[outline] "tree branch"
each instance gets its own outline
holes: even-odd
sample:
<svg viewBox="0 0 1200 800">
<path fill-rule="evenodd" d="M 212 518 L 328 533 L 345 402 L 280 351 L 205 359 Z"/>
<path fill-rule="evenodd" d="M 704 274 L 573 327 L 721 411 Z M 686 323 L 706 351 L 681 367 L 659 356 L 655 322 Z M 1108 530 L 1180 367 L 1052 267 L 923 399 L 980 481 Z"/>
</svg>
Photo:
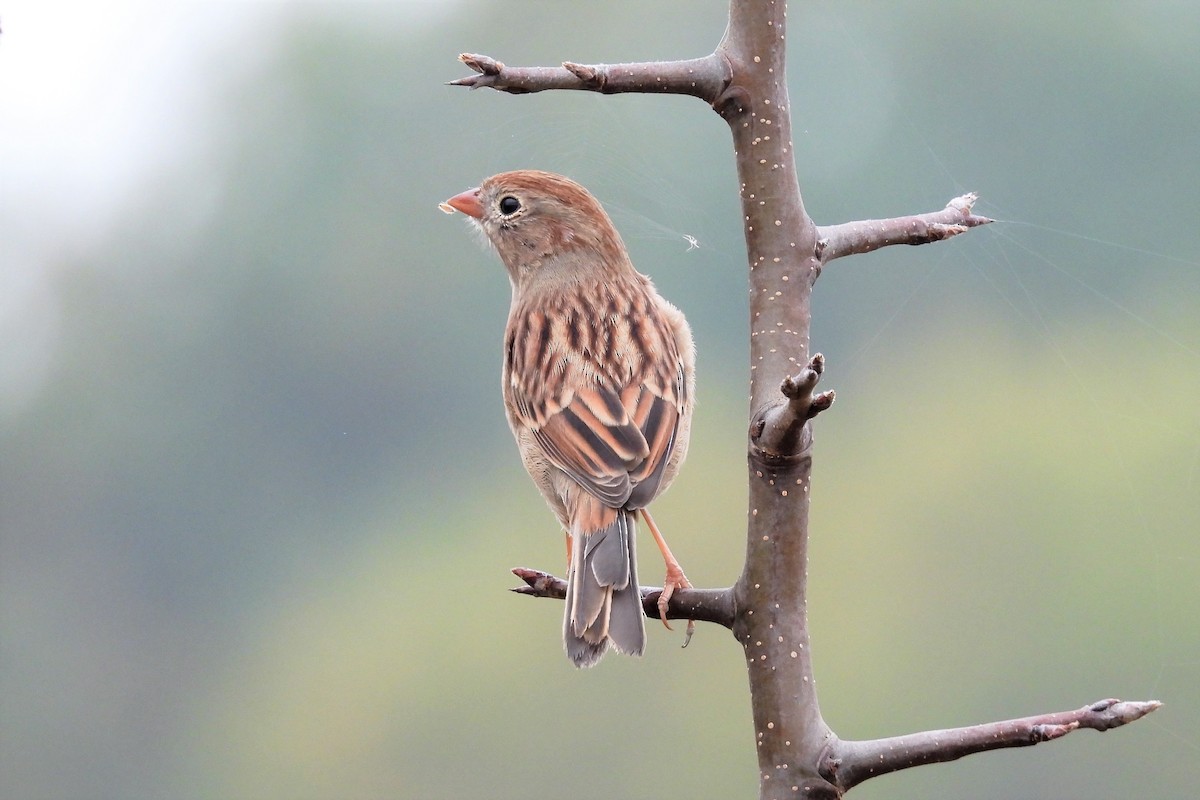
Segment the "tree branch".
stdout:
<svg viewBox="0 0 1200 800">
<path fill-rule="evenodd" d="M 791 108 L 786 79 L 786 4 L 782 2 L 731 0 L 728 29 L 717 49 L 734 67 L 734 75 L 720 102 L 713 105 L 729 127 L 735 156 L 750 287 L 750 413 L 748 473 L 749 501 L 745 565 L 734 588 L 738 615 L 732 632 L 744 649 L 750 690 L 761 798 L 802 797 L 811 800 L 838 798 L 840 792 L 820 774 L 820 755 L 833 734 L 819 712 L 807 618 L 807 591 L 812 424 L 804 422 L 816 407 L 812 393 L 822 362 L 809 356 L 812 288 L 822 264 L 816 256 L 817 230 L 803 203 L 793 154 Z"/>
<path fill-rule="evenodd" d="M 1060 738 L 1078 729 L 1108 730 L 1137 720 L 1162 706 L 1158 701 L 1126 702 L 1115 699 L 1106 699 L 1073 711 L 1059 712 L 945 730 L 936 730 L 868 741 L 835 741 L 830 744 L 823 759 L 822 774 L 843 792 L 868 779 L 906 768 L 955 760 L 967 755 L 1002 748 L 1029 746 Z"/>
<path fill-rule="evenodd" d="M 450 81 L 448 85 L 465 86 L 473 89 L 485 87 L 516 94 L 555 90 L 578 90 L 605 93 L 657 93 L 691 95 L 715 104 L 730 81 L 731 71 L 728 63 L 715 53 L 696 59 L 669 61 L 587 65 L 565 62 L 559 67 L 510 67 L 485 55 L 463 53 L 458 59 L 478 74 Z"/>
<path fill-rule="evenodd" d="M 885 246 L 898 244 L 919 245 L 943 240 L 967 231 L 968 229 L 993 222 L 990 218 L 974 215 L 971 210 L 978 197 L 974 192 L 952 199 L 941 211 L 879 220 L 863 220 L 818 227 L 817 256 L 823 264 L 846 255 L 870 252 Z"/>
<path fill-rule="evenodd" d="M 509 67 L 487 56 L 464 54 L 459 59 L 476 73 L 450 84 L 518 93 L 558 89 L 609 93 L 628 92 L 685 94 L 705 99 L 728 124 L 733 142 L 749 271 L 750 349 L 749 511 L 744 568 L 733 588 L 717 590 L 679 590 L 671 599 L 667 615 L 676 619 L 702 619 L 730 627 L 746 657 L 759 770 L 760 796 L 839 800 L 847 789 L 875 775 L 991 749 L 1032 744 L 1057 738 L 1083 726 L 1102 730 L 1136 720 L 1160 704 L 1103 701 L 1078 711 L 872 741 L 841 741 L 821 716 L 813 675 L 806 602 L 813 432 L 810 420 L 833 403 L 834 392 L 815 392 L 825 363 L 819 354 L 809 358 L 812 288 L 824 265 L 837 258 L 900 243 L 914 245 L 943 240 L 993 220 L 973 214 L 974 193 L 955 198 L 941 211 L 883 220 L 866 220 L 818 228 L 805 210 L 792 151 L 790 102 L 785 81 L 786 2 L 782 0 L 731 0 L 726 32 L 713 54 L 694 60 L 602 65 L 564 64 L 560 67 Z M 513 591 L 540 597 L 564 597 L 565 582 L 545 572 L 516 569 L 526 585 Z M 657 618 L 660 588 L 642 587 L 645 615 Z"/>
<path fill-rule="evenodd" d="M 666 615 L 668 619 L 681 619 L 710 622 L 732 629 L 735 613 L 732 589 L 691 589 L 676 589 L 670 599 Z M 537 597 L 565 599 L 566 581 L 543 571 L 524 568 L 515 568 L 511 571 L 527 584 L 510 590 L 516 593 Z M 644 615 L 659 620 L 658 600 L 662 591 L 661 587 L 640 586 Z"/>
</svg>

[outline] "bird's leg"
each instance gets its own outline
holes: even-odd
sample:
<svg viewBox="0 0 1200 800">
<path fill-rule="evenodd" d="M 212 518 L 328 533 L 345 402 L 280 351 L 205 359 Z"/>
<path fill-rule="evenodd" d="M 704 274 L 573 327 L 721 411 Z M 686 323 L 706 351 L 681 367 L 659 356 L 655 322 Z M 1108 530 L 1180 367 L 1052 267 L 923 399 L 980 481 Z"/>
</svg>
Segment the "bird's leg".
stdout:
<svg viewBox="0 0 1200 800">
<path fill-rule="evenodd" d="M 573 540 L 570 532 L 566 530 L 565 535 L 567 572 L 569 573 L 571 568 L 573 552 Z"/>
<path fill-rule="evenodd" d="M 640 511 L 664 559 L 666 570 L 663 588 L 657 603 L 661 620 L 668 630 L 673 630 L 667 621 L 666 614 L 670 599 L 676 589 L 692 587 L 680 565 L 671 552 L 669 547 L 647 510 L 643 507 Z M 690 640 L 695 628 L 694 620 L 689 619 L 684 647 Z"/>
</svg>

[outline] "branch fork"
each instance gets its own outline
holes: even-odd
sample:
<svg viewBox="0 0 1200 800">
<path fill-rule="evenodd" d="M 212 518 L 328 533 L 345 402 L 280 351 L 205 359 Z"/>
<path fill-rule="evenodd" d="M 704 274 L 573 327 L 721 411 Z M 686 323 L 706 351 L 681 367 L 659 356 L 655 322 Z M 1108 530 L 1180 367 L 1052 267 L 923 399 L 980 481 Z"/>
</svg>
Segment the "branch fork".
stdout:
<svg viewBox="0 0 1200 800">
<path fill-rule="evenodd" d="M 813 393 L 825 368 L 825 358 L 819 353 L 812 356 L 807 365 L 797 375 L 785 378 L 779 388 L 782 398 L 769 405 L 757 414 L 751 425 L 750 440 L 758 455 L 766 462 L 776 464 L 807 455 L 811 449 L 811 436 L 805 423 L 833 405 L 836 395 L 834 391 Z"/>
</svg>

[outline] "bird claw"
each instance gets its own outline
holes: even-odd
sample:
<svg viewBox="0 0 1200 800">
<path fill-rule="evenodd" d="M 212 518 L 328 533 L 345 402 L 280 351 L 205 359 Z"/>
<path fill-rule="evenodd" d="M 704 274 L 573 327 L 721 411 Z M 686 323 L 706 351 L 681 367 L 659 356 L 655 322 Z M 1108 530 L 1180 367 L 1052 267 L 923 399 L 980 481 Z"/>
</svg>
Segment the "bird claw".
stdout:
<svg viewBox="0 0 1200 800">
<path fill-rule="evenodd" d="M 666 628 L 673 631 L 667 619 L 667 613 L 670 599 L 677 589 L 691 589 L 692 585 L 678 564 L 668 565 L 668 570 L 664 581 L 664 585 L 657 602 L 660 618 Z M 694 633 L 694 620 L 689 620 L 684 647 Z"/>
</svg>

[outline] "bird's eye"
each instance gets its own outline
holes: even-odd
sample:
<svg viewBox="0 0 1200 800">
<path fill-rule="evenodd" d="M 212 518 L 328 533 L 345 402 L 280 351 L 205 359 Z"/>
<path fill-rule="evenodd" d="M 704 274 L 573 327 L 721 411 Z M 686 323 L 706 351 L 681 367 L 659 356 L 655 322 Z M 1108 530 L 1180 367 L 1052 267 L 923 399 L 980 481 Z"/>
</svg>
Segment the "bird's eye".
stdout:
<svg viewBox="0 0 1200 800">
<path fill-rule="evenodd" d="M 499 211 L 505 216 L 511 216 L 521 209 L 521 203 L 517 198 L 512 196 L 504 196 L 499 202 Z"/>
</svg>

